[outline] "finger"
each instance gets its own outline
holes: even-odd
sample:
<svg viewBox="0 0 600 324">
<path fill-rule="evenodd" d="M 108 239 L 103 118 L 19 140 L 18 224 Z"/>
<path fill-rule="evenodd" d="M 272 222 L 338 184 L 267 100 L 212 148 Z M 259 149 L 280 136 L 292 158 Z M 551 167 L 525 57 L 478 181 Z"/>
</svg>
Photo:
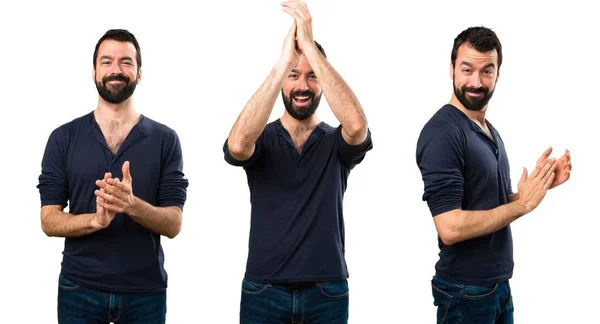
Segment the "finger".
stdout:
<svg viewBox="0 0 600 324">
<path fill-rule="evenodd" d="M 123 209 L 120 207 L 112 204 L 108 204 L 104 202 L 98 202 L 98 205 L 107 210 L 110 211 L 117 213 L 119 213 L 123 212 Z"/>
<path fill-rule="evenodd" d="M 531 175 L 534 178 L 540 177 L 544 177 L 555 164 L 556 160 L 557 159 L 552 158 L 547 160 L 545 164 L 541 167 L 537 167 Z"/>
<path fill-rule="evenodd" d="M 96 190 L 95 193 L 98 197 L 102 198 L 106 202 L 113 205 L 124 206 L 125 206 L 125 200 L 121 197 L 118 195 L 112 195 Z"/>
<path fill-rule="evenodd" d="M 108 186 L 109 186 L 108 182 L 103 180 L 96 180 L 95 182 L 96 186 L 101 187 L 99 188 L 104 189 Z"/>
<path fill-rule="evenodd" d="M 297 27 L 295 19 L 294 19 L 292 23 L 292 25 L 286 37 L 286 42 L 292 44 L 293 44 L 296 38 L 296 35 Z"/>
<path fill-rule="evenodd" d="M 548 177 L 545 181 L 544 186 L 544 190 L 548 190 L 552 184 L 554 180 L 555 176 L 555 173 L 553 172 L 551 172 Z"/>
<path fill-rule="evenodd" d="M 123 181 L 129 183 L 131 183 L 132 178 L 131 180 L 130 167 L 130 163 L 129 161 L 125 161 L 122 167 L 123 177 Z"/>
<path fill-rule="evenodd" d="M 291 2 L 296 5 L 300 15 L 304 18 L 307 19 L 311 18 L 310 17 L 309 11 L 307 6 L 304 2 L 296 0 L 292 0 Z"/>
<path fill-rule="evenodd" d="M 293 14 L 291 13 L 295 18 L 298 21 L 303 21 L 308 20 L 309 16 L 308 13 L 304 12 L 303 8 L 297 3 L 290 1 L 289 2 L 285 2 L 281 5 L 284 7 L 285 12 L 286 8 L 293 12 Z"/>
<path fill-rule="evenodd" d="M 110 179 L 109 181 L 110 185 L 119 190 L 127 194 L 129 194 L 131 191 L 131 187 L 129 184 L 121 182 L 117 179 Z"/>
<path fill-rule="evenodd" d="M 104 176 L 103 180 L 106 180 L 112 177 L 112 176 L 111 172 L 106 172 Z"/>
<path fill-rule="evenodd" d="M 112 203 L 112 200 L 115 199 L 113 196 L 105 192 L 103 192 L 99 190 L 95 190 L 94 193 L 96 196 L 102 198 L 105 202 L 110 203 Z"/>
<path fill-rule="evenodd" d="M 551 164 L 549 163 L 547 164 L 546 164 L 540 173 L 541 181 L 542 185 L 552 174 L 555 174 L 555 169 L 556 163 Z"/>
<path fill-rule="evenodd" d="M 115 187 L 110 183 L 114 180 L 113 179 L 109 179 L 106 181 L 97 181 L 97 183 L 96 184 L 102 189 L 101 192 L 104 192 L 108 194 L 113 194 L 119 191 L 120 191 L 120 189 Z"/>
<path fill-rule="evenodd" d="M 302 21 L 302 20 L 298 14 L 293 10 L 289 8 L 284 7 L 283 10 L 284 11 L 292 16 L 296 22 L 298 22 Z"/>
<path fill-rule="evenodd" d="M 522 175 L 520 179 L 519 184 L 523 183 L 527 178 L 528 172 L 526 168 L 524 166 L 523 170 Z"/>
<path fill-rule="evenodd" d="M 552 151 L 552 147 L 548 147 L 550 148 L 546 149 L 538 159 L 537 162 L 537 164 L 543 165 L 544 161 L 546 161 L 550 155 Z"/>
</svg>

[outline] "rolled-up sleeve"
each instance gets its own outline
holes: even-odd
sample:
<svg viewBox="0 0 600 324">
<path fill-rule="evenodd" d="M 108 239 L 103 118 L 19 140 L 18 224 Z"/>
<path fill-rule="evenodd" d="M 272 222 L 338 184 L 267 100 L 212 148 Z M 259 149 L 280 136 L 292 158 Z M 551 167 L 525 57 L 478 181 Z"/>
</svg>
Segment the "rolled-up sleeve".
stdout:
<svg viewBox="0 0 600 324">
<path fill-rule="evenodd" d="M 176 132 L 173 131 L 169 133 L 165 142 L 166 146 L 163 150 L 163 161 L 158 196 L 158 206 L 162 207 L 171 206 L 177 206 L 183 209 L 187 196 L 187 189 L 189 182 L 183 172 L 183 161 L 182 150 L 179 138 Z"/>
<path fill-rule="evenodd" d="M 41 206 L 50 205 L 58 205 L 67 206 L 69 198 L 68 179 L 65 172 L 66 158 L 66 138 L 65 129 L 60 128 L 53 131 L 49 137 L 46 146 L 42 160 L 41 167 L 41 173 L 38 179 L 38 183 L 37 187 L 40 194 Z"/>
<path fill-rule="evenodd" d="M 456 209 L 460 209 L 462 205 L 464 182 L 463 174 L 464 166 L 464 151 L 465 139 L 457 127 L 447 122 L 431 122 L 424 127 L 418 139 L 416 156 L 418 166 L 421 172 L 424 188 L 423 201 L 426 201 L 433 217 L 437 215 Z"/>
<path fill-rule="evenodd" d="M 224 158 L 226 162 L 233 166 L 244 167 L 248 167 L 254 164 L 259 158 L 261 153 L 262 139 L 264 135 L 264 131 L 259 137 L 255 143 L 255 148 L 253 153 L 251 157 L 243 161 L 237 160 L 232 156 L 228 146 L 228 139 L 226 139 L 223 146 Z"/>
<path fill-rule="evenodd" d="M 362 162 L 367 152 L 371 150 L 373 147 L 370 128 L 368 131 L 366 139 L 361 143 L 357 145 L 351 145 L 346 142 L 343 137 L 342 132 L 342 126 L 340 125 L 336 130 L 336 140 L 339 154 L 342 162 L 351 169 Z"/>
</svg>

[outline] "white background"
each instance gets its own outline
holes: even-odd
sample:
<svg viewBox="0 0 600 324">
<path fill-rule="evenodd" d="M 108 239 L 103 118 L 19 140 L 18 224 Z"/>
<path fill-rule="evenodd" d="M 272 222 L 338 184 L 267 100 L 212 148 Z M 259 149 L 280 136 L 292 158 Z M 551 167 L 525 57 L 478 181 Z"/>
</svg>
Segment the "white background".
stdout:
<svg viewBox="0 0 600 324">
<path fill-rule="evenodd" d="M 579 1 L 507 4 L 497 1 L 374 1 L 313 0 L 308 2 L 314 21 L 314 36 L 324 46 L 330 61 L 356 93 L 364 107 L 373 134 L 374 148 L 351 174 L 345 200 L 346 246 L 350 277 L 350 323 L 435 323 L 430 284 L 438 252 L 435 228 L 425 203 L 421 199 L 423 185 L 415 161 L 416 140 L 423 123 L 451 97 L 452 85 L 448 70 L 453 37 L 469 26 L 484 25 L 496 31 L 504 47 L 504 59 L 496 92 L 490 103 L 488 117 L 503 137 L 510 159 L 515 190 L 523 166 L 532 169 L 538 156 L 551 144 L 557 157 L 567 148 L 571 149 L 574 168 L 570 182 L 550 192 L 537 210 L 513 223 L 515 270 L 512 282 L 516 323 L 591 323 L 596 317 L 598 283 L 596 270 L 598 214 L 597 121 L 599 76 L 597 11 Z M 158 4 L 123 1 L 38 1 L 3 2 L 0 6 L 1 63 L 0 92 L 3 184 L 1 191 L 2 323 L 56 323 L 56 290 L 64 239 L 46 237 L 40 227 L 37 182 L 43 150 L 51 130 L 96 108 L 97 93 L 92 80 L 92 56 L 95 44 L 108 28 L 125 28 L 135 33 L 141 45 L 143 58 L 143 80 L 135 92 L 136 110 L 177 130 L 182 142 L 186 175 L 190 181 L 182 232 L 173 240 L 163 239 L 169 278 L 167 323 L 238 323 L 241 282 L 246 262 L 249 226 L 249 194 L 244 172 L 223 161 L 222 145 L 238 113 L 267 76 L 278 57 L 292 19 L 280 9 L 280 1 L 250 1 L 235 0 L 196 3 L 172 1 Z M 338 124 L 324 100 L 318 111 L 320 118 L 333 125 Z M 283 106 L 279 98 L 271 119 L 282 115 Z"/>
</svg>

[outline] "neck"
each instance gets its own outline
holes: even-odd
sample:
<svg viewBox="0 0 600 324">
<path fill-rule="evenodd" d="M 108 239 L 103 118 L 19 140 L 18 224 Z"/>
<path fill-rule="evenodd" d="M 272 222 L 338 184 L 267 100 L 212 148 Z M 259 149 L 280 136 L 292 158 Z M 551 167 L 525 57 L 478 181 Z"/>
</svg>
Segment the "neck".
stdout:
<svg viewBox="0 0 600 324">
<path fill-rule="evenodd" d="M 479 111 L 474 111 L 467 109 L 457 98 L 454 93 L 449 103 L 450 104 L 454 106 L 458 109 L 460 110 L 472 120 L 477 123 L 481 126 L 485 125 L 485 117 L 487 109 L 487 105 L 482 109 Z"/>
<path fill-rule="evenodd" d="M 318 125 L 320 121 L 315 112 L 310 118 L 304 120 L 298 120 L 293 118 L 286 110 L 281 118 L 282 125 L 289 131 L 299 129 L 314 129 Z"/>
<path fill-rule="evenodd" d="M 123 102 L 118 104 L 113 104 L 108 102 L 101 98 L 99 98 L 98 105 L 94 113 L 96 120 L 101 121 L 107 121 L 126 122 L 135 120 L 139 117 L 139 113 L 134 110 L 131 98 L 130 98 Z"/>
</svg>

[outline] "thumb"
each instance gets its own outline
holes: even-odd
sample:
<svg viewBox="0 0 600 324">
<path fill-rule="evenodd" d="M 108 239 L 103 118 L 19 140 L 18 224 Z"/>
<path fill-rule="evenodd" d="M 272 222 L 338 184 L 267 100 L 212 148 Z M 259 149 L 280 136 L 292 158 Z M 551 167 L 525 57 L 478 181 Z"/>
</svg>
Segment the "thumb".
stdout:
<svg viewBox="0 0 600 324">
<path fill-rule="evenodd" d="M 130 165 L 129 161 L 125 161 L 122 168 L 123 178 L 123 182 L 130 183 L 132 183 L 131 182 Z"/>
<path fill-rule="evenodd" d="M 525 166 L 523 169 L 523 172 L 519 182 L 519 184 L 524 182 L 527 178 L 528 174 L 528 172 Z"/>
</svg>

